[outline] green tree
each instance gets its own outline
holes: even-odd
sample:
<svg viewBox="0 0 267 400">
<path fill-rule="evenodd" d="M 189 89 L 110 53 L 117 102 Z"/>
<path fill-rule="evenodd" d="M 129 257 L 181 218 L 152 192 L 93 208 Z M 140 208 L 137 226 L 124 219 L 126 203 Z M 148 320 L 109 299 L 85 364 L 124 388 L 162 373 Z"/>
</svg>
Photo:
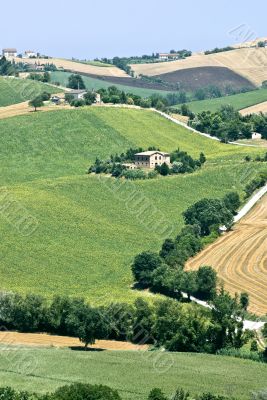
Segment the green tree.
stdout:
<svg viewBox="0 0 267 400">
<path fill-rule="evenodd" d="M 154 390 L 153 388 L 149 394 L 148 399 L 149 400 L 168 400 L 168 399 L 162 391 L 162 390 L 158 388 L 154 388 Z"/>
<path fill-rule="evenodd" d="M 103 314 L 100 309 L 94 308 L 86 304 L 85 304 L 84 300 L 77 300 L 72 302 L 72 306 L 70 311 L 66 319 L 67 328 L 70 334 L 76 336 L 85 344 L 85 348 L 87 348 L 89 344 L 94 344 L 96 339 L 102 339 L 106 337 L 108 333 L 108 324 Z"/>
<path fill-rule="evenodd" d="M 197 291 L 197 296 L 205 300 L 209 300 L 213 299 L 216 293 L 217 281 L 217 274 L 215 270 L 211 267 L 209 266 L 203 266 L 198 269 L 198 270 L 196 274 L 196 284 L 197 288 L 196 293 Z"/>
<path fill-rule="evenodd" d="M 68 81 L 67 87 L 75 90 L 79 89 L 81 90 L 86 88 L 83 80 L 81 75 L 77 74 L 73 74 L 69 76 Z"/>
<path fill-rule="evenodd" d="M 237 192 L 230 192 L 224 196 L 223 201 L 228 210 L 230 210 L 234 215 L 241 205 L 241 203 L 239 195 Z"/>
<path fill-rule="evenodd" d="M 39 96 L 35 98 L 29 102 L 29 106 L 34 108 L 35 113 L 36 112 L 38 107 L 39 108 L 42 107 L 44 105 L 43 100 L 41 96 Z"/>
<path fill-rule="evenodd" d="M 170 170 L 169 166 L 165 163 L 163 163 L 159 168 L 159 172 L 162 176 L 166 176 L 170 174 Z"/>
<path fill-rule="evenodd" d="M 200 154 L 199 160 L 201 164 L 205 164 L 206 161 L 206 157 L 204 153 L 202 151 Z"/>
<path fill-rule="evenodd" d="M 84 96 L 84 100 L 86 105 L 92 105 L 96 100 L 96 93 L 91 91 L 87 91 L 87 92 Z"/>
<path fill-rule="evenodd" d="M 243 292 L 242 294 L 241 292 L 240 299 L 240 304 L 243 310 L 247 311 L 249 304 L 249 297 L 248 293 Z"/>
<path fill-rule="evenodd" d="M 252 352 L 258 352 L 258 345 L 256 340 L 254 340 L 256 339 L 252 340 L 250 348 L 251 353 Z"/>
<path fill-rule="evenodd" d="M 149 287 L 151 285 L 152 281 L 152 274 L 154 270 L 161 266 L 163 262 L 161 258 L 158 254 L 150 252 L 143 252 L 135 257 L 134 261 L 131 268 L 132 268 L 132 272 L 135 280 L 140 284 L 145 287 Z"/>
<path fill-rule="evenodd" d="M 62 387 L 56 390 L 52 396 L 51 400 L 120 400 L 121 398 L 116 390 L 110 388 L 106 386 L 100 385 L 95 385 L 78 383 L 74 383 L 74 384 Z"/>
<path fill-rule="evenodd" d="M 187 271 L 189 272 L 184 272 L 182 276 L 181 286 L 181 290 L 187 294 L 188 298 L 188 300 L 191 300 L 191 295 L 192 295 L 197 292 L 198 288 L 197 273 L 196 271 Z"/>
</svg>

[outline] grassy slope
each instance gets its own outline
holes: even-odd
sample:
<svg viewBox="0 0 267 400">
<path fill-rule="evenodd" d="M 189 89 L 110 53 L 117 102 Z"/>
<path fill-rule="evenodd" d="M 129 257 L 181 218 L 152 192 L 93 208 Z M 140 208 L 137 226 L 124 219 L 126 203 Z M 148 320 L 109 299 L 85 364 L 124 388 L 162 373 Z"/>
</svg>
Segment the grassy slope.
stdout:
<svg viewBox="0 0 267 400">
<path fill-rule="evenodd" d="M 189 107 L 193 112 L 197 113 L 203 111 L 207 111 L 209 110 L 213 112 L 219 109 L 223 105 L 228 104 L 233 106 L 237 110 L 239 110 L 262 102 L 267 101 L 267 89 L 260 89 L 249 92 L 220 98 L 198 101 L 194 101 L 187 103 Z"/>
<path fill-rule="evenodd" d="M 138 352 L 83 352 L 70 350 L 11 348 L 10 352 L 5 349 L 0 352 L 0 374 L 1 386 L 10 385 L 16 388 L 44 393 L 72 382 L 86 382 L 96 384 L 106 384 L 119 391 L 123 399 L 137 399 L 143 400 L 147 398 L 150 391 L 153 387 L 161 387 L 170 397 L 177 387 L 181 387 L 195 395 L 210 391 L 220 395 L 233 396 L 237 399 L 249 399 L 252 391 L 259 391 L 266 388 L 267 366 L 259 363 L 226 357 L 197 354 L 176 354 L 153 352 L 142 353 Z"/>
<path fill-rule="evenodd" d="M 110 82 L 99 79 L 92 78 L 87 76 L 83 76 L 83 79 L 88 90 L 93 90 L 91 89 L 97 90 L 101 88 L 107 88 L 111 86 L 117 86 L 120 90 L 142 96 L 142 97 L 146 97 L 156 93 L 163 95 L 163 96 L 169 93 L 174 93 L 168 91 L 152 89 L 140 88 L 133 87 Z M 68 82 L 68 78 L 71 74 L 67 72 L 57 72 L 51 72 L 51 77 L 53 82 L 60 82 L 61 85 L 66 86 Z"/>
<path fill-rule="evenodd" d="M 182 212 L 195 201 L 206 196 L 220 196 L 234 188 L 240 191 L 250 173 L 242 160 L 245 154 L 253 152 L 258 154 L 259 150 L 221 144 L 202 137 L 172 123 L 149 111 L 105 108 L 92 108 L 85 110 L 61 111 L 15 118 L 0 121 L 0 145 L 1 149 L 0 182 L 2 194 L 7 193 L 10 199 L 27 211 L 13 212 L 12 217 L 0 212 L 0 236 L 6 239 L 1 242 L 0 276 L 2 289 L 37 292 L 49 296 L 55 293 L 85 296 L 95 302 L 104 302 L 112 300 L 129 300 L 137 295 L 130 290 L 131 282 L 130 263 L 135 255 L 142 250 L 157 250 L 166 236 L 175 236 L 182 224 Z M 210 161 L 205 168 L 195 174 L 141 182 L 124 182 L 105 177 L 100 180 L 95 176 L 86 176 L 85 171 L 96 156 L 107 157 L 111 153 L 123 151 L 131 146 L 148 146 L 154 145 L 168 151 L 179 147 L 196 156 L 203 150 Z M 38 229 L 29 237 L 20 234 L 18 225 L 13 223 L 26 213 L 38 220 Z M 254 170 L 264 168 L 263 164 L 253 164 Z M 156 227 L 160 220 L 162 232 Z"/>
<path fill-rule="evenodd" d="M 0 77 L 0 107 L 8 106 L 10 105 L 19 103 L 24 101 L 33 99 L 35 97 L 45 91 L 49 93 L 57 93 L 61 91 L 61 90 L 55 87 L 38 82 L 35 82 L 30 80 L 26 80 Z"/>
</svg>

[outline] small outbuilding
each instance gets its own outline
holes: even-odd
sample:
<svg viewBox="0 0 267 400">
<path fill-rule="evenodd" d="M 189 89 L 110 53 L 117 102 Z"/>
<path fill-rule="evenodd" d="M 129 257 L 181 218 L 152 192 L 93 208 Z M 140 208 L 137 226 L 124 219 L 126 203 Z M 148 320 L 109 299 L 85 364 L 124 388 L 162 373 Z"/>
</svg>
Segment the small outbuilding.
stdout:
<svg viewBox="0 0 267 400">
<path fill-rule="evenodd" d="M 30 50 L 26 50 L 24 54 L 24 58 L 32 58 L 37 57 L 37 53 L 34 51 Z"/>
<path fill-rule="evenodd" d="M 262 139 L 262 135 L 260 133 L 254 132 L 252 134 L 252 140 L 257 140 Z"/>
<path fill-rule="evenodd" d="M 88 92 L 85 90 L 80 90 L 76 89 L 78 90 L 71 90 L 65 93 L 65 95 L 67 94 L 73 96 L 73 99 L 76 100 L 83 100 L 85 95 Z"/>
</svg>

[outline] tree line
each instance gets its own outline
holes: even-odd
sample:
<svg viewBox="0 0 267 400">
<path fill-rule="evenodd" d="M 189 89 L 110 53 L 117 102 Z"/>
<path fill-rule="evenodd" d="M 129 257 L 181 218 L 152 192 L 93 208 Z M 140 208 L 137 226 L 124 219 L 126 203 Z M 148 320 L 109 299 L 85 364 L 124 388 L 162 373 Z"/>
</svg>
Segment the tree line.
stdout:
<svg viewBox="0 0 267 400">
<path fill-rule="evenodd" d="M 241 139 L 251 139 L 252 133 L 257 132 L 261 134 L 264 139 L 267 139 L 267 116 L 263 114 L 257 115 L 255 114 L 243 116 L 231 106 L 227 105 L 224 105 L 217 111 L 213 113 L 209 111 L 204 111 L 199 113 L 191 118 L 190 125 L 200 132 L 204 132 L 217 137 L 223 142 L 234 141 Z"/>
<path fill-rule="evenodd" d="M 77 383 L 73 383 L 73 384 L 60 387 L 55 392 L 44 394 L 46 395 L 35 394 L 23 391 L 16 391 L 10 387 L 0 388 L 0 398 L 3 400 L 121 400 L 121 396 L 119 395 L 118 391 L 109 387 L 104 385 Z M 216 395 L 210 392 L 207 392 L 200 395 L 190 395 L 190 393 L 182 388 L 177 388 L 170 399 L 160 388 L 153 388 L 148 395 L 147 400 L 188 400 L 192 399 L 199 400 L 235 400 L 234 396 L 230 398 L 224 396 Z"/>
<path fill-rule="evenodd" d="M 158 300 L 149 302 L 142 298 L 137 298 L 133 304 L 121 303 L 114 303 L 104 306 L 92 306 L 83 299 L 56 296 L 50 301 L 40 296 L 31 294 L 24 296 L 12 293 L 1 293 L 0 298 L 0 323 L 8 330 L 16 330 L 22 332 L 44 332 L 66 336 L 78 337 L 85 347 L 94 344 L 97 339 L 128 341 L 133 343 L 150 345 L 155 348 L 178 352 L 195 352 L 216 353 L 222 349 L 229 348 L 240 349 L 252 336 L 252 332 L 243 331 L 244 313 L 247 305 L 241 297 L 232 298 L 222 288 L 218 293 L 213 295 L 211 310 L 192 304 L 189 309 L 181 303 L 173 299 Z M 198 277 L 207 285 L 207 279 L 204 275 Z"/>
</svg>

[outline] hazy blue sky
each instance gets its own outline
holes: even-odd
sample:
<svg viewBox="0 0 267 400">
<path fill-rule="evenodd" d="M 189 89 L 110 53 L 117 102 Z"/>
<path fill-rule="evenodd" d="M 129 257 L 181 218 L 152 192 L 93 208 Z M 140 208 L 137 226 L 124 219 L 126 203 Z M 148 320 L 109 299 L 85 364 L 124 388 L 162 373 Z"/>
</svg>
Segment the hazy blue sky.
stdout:
<svg viewBox="0 0 267 400">
<path fill-rule="evenodd" d="M 0 47 L 16 47 L 21 52 L 28 49 L 35 50 L 52 56 L 86 58 L 105 57 L 128 55 L 140 55 L 146 53 L 165 51 L 184 48 L 199 50 L 222 46 L 241 41 L 249 37 L 267 36 L 266 18 L 267 0 L 255 0 L 249 3 L 244 0 L 181 0 L 137 0 L 133 1 L 121 0 L 100 0 L 96 1 L 86 0 L 47 0 L 40 2 L 33 0 L 14 0 L 1 3 Z"/>
</svg>

